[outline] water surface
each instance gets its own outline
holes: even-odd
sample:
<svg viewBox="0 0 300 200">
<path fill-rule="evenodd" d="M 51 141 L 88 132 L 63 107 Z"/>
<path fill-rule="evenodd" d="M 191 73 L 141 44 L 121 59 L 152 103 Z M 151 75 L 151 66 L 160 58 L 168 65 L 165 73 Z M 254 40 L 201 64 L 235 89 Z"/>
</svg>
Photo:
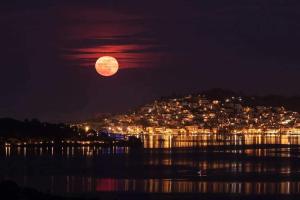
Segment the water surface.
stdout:
<svg viewBox="0 0 300 200">
<path fill-rule="evenodd" d="M 43 191 L 59 194 L 69 194 L 107 192 L 123 192 L 170 193 L 174 192 L 185 193 L 192 193 L 196 192 L 205 193 L 257 194 L 300 194 L 300 162 L 299 157 L 300 137 L 294 136 L 268 136 L 264 135 L 230 136 L 205 135 L 203 136 L 181 136 L 175 137 L 167 136 L 163 137 L 159 136 L 143 137 L 145 149 L 130 149 L 126 147 L 103 148 L 99 147 L 33 147 L 29 148 L 23 147 L 2 147 L 0 151 L 0 180 L 8 179 L 16 181 L 19 185 L 33 187 Z"/>
</svg>

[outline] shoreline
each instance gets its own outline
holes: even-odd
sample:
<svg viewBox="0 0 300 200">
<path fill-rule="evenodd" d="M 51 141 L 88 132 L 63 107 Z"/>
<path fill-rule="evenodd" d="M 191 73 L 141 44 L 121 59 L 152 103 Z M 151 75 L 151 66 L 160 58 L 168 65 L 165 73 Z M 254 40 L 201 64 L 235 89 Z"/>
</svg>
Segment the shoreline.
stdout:
<svg viewBox="0 0 300 200">
<path fill-rule="evenodd" d="M 0 146 L 7 147 L 66 147 L 64 146 L 75 147 L 85 146 L 114 147 L 114 146 L 121 147 L 141 147 L 143 144 L 141 140 L 134 138 L 126 140 L 112 140 L 114 139 L 106 140 L 92 140 L 82 139 L 70 140 L 72 139 L 58 141 L 50 140 L 45 141 L 44 139 L 39 139 L 19 140 L 11 141 L 9 140 L 0 142 Z"/>
<path fill-rule="evenodd" d="M 262 149 L 285 148 L 296 148 L 300 147 L 300 144 L 251 144 L 247 145 L 243 144 L 219 144 L 199 145 L 195 144 L 194 146 L 179 147 L 173 146 L 175 147 L 142 147 L 143 149 L 148 150 L 200 150 L 198 151 L 205 150 L 236 150 L 257 149 Z M 130 147 L 135 146 L 137 147 L 144 144 L 138 142 L 136 143 L 128 141 L 118 141 L 108 142 L 96 141 L 94 142 L 88 141 L 84 142 L 64 143 L 25 143 L 27 144 L 21 143 L 22 144 L 16 143 L 0 143 L 0 147 L 67 147 L 80 147 L 84 146 L 107 147 Z"/>
</svg>

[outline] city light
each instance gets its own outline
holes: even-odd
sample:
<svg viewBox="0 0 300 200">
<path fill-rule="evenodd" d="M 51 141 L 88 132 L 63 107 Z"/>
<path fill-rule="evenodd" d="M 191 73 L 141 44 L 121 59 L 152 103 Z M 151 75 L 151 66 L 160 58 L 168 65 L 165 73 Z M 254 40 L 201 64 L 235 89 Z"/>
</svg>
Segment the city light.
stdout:
<svg viewBox="0 0 300 200">
<path fill-rule="evenodd" d="M 141 107 L 133 113 L 113 116 L 110 118 L 106 118 L 99 121 L 99 125 L 93 122 L 93 128 L 100 128 L 112 133 L 117 133 L 134 135 L 145 134 L 177 135 L 186 134 L 250 134 L 300 134 L 300 122 L 299 113 L 287 110 L 283 107 L 254 106 L 244 105 L 242 97 L 233 97 L 222 100 L 210 99 L 200 95 L 194 96 L 189 96 L 181 98 L 172 98 L 164 100 L 156 101 L 152 104 L 148 104 Z M 86 121 L 85 126 L 87 132 L 90 128 Z M 78 126 L 82 126 L 80 123 Z"/>
</svg>

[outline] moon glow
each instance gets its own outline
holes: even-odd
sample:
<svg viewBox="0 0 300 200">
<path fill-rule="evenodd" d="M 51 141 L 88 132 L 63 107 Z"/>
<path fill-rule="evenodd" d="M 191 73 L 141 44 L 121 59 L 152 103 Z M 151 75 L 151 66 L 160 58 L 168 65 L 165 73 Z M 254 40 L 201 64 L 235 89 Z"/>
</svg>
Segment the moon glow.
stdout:
<svg viewBox="0 0 300 200">
<path fill-rule="evenodd" d="M 114 57 L 108 56 L 104 56 L 102 57 L 101 57 L 96 61 L 95 66 L 96 70 L 100 75 L 105 76 L 111 76 L 117 73 L 119 66 L 118 62 L 117 61 Z"/>
</svg>

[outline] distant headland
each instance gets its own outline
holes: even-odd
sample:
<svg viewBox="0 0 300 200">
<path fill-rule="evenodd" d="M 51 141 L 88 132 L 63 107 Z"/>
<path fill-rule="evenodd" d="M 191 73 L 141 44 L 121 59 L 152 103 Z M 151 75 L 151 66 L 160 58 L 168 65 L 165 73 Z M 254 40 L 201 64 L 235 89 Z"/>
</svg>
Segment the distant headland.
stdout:
<svg viewBox="0 0 300 200">
<path fill-rule="evenodd" d="M 80 123 L 75 123 L 71 125 L 78 128 L 83 127 L 89 127 L 98 130 L 103 130 L 116 133 L 133 134 L 163 134 L 174 135 L 187 134 L 194 135 L 206 133 L 261 134 L 300 134 L 300 97 L 287 97 L 275 95 L 263 96 L 248 96 L 243 94 L 221 89 L 212 89 L 201 93 L 185 95 L 175 95 L 161 98 L 150 103 L 139 107 L 132 111 L 122 114 L 104 116 L 91 120 Z"/>
</svg>

